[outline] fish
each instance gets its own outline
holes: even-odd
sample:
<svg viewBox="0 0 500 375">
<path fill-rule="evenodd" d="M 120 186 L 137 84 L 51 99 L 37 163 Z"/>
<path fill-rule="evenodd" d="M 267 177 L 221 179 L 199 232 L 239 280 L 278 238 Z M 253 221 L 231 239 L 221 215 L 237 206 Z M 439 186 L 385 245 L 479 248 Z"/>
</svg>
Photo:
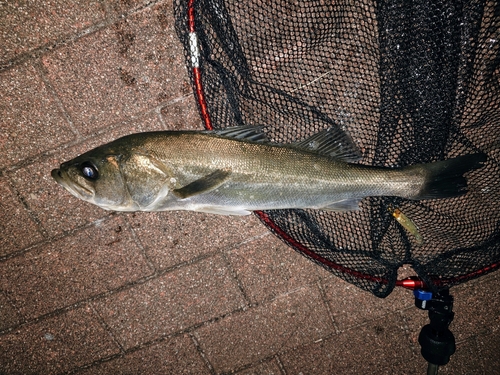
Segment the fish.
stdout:
<svg viewBox="0 0 500 375">
<path fill-rule="evenodd" d="M 162 131 L 131 134 L 100 146 L 62 164 L 51 172 L 51 176 L 72 195 L 107 210 L 120 211 L 151 211 L 186 210 L 224 215 L 247 215 L 254 211 L 285 209 L 317 209 L 338 212 L 358 210 L 361 199 L 373 196 L 394 196 L 411 200 L 440 199 L 458 196 L 467 193 L 467 181 L 463 174 L 481 167 L 487 159 L 484 153 L 469 154 L 446 160 L 397 168 L 381 167 L 360 164 L 361 154 L 348 133 L 334 127 L 323 130 L 302 141 L 286 144 L 270 143 L 260 126 L 237 126 L 211 131 Z"/>
</svg>

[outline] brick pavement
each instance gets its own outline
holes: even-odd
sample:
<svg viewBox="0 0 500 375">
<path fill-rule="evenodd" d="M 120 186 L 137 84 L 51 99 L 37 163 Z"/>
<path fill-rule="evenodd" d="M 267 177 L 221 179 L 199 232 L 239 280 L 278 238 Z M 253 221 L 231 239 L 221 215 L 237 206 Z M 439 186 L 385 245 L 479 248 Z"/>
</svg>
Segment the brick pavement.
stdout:
<svg viewBox="0 0 500 375">
<path fill-rule="evenodd" d="M 425 374 L 425 363 L 420 356 L 417 338 L 421 326 L 427 322 L 426 314 L 414 308 L 410 291 L 398 290 L 382 301 L 336 278 L 294 252 L 269 233 L 255 217 L 232 218 L 186 212 L 113 214 L 75 199 L 51 181 L 50 170 L 60 163 L 94 146 L 132 132 L 165 129 L 201 129 L 183 60 L 183 51 L 174 33 L 171 1 L 111 0 L 78 2 L 57 0 L 50 2 L 0 3 L 0 91 L 2 164 L 0 172 L 0 374 L 228 374 Z M 453 289 L 456 300 L 456 318 L 451 327 L 457 338 L 458 348 L 449 365 L 439 370 L 444 374 L 500 374 L 499 348 L 500 306 L 498 272 Z"/>
</svg>

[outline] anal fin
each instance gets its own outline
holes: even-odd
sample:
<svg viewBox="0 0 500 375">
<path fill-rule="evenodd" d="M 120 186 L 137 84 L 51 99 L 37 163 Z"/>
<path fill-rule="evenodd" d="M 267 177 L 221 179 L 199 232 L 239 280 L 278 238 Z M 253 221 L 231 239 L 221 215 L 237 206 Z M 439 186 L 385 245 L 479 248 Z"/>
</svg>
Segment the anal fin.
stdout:
<svg viewBox="0 0 500 375">
<path fill-rule="evenodd" d="M 222 215 L 226 215 L 243 216 L 251 214 L 251 211 L 246 210 L 242 208 L 223 207 L 213 206 L 206 206 L 204 207 L 199 207 L 195 209 L 194 210 L 194 211 L 212 214 Z"/>
<path fill-rule="evenodd" d="M 361 198 L 356 198 L 352 199 L 347 199 L 335 202 L 323 207 L 318 208 L 324 210 L 329 211 L 337 211 L 341 212 L 350 211 L 356 211 L 360 210 L 359 204 L 361 200 Z"/>
</svg>

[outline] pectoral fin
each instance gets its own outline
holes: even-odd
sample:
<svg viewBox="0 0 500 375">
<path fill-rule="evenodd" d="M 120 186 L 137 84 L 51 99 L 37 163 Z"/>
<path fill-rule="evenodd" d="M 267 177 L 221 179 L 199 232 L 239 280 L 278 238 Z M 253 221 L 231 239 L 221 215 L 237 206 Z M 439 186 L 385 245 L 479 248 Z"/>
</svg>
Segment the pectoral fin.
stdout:
<svg viewBox="0 0 500 375">
<path fill-rule="evenodd" d="M 181 188 L 173 190 L 173 194 L 179 198 L 183 199 L 200 194 L 213 190 L 222 185 L 228 178 L 231 173 L 231 170 L 216 170 L 216 171 L 208 175 L 198 179 Z"/>
</svg>

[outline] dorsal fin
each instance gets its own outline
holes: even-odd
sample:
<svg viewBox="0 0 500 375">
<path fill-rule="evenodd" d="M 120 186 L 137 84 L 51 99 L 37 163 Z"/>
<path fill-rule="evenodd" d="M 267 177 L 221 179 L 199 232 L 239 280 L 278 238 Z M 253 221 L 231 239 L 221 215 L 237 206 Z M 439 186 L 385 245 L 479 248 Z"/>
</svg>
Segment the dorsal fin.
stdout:
<svg viewBox="0 0 500 375">
<path fill-rule="evenodd" d="M 362 156 L 360 152 L 355 145 L 347 133 L 336 127 L 333 127 L 319 132 L 304 140 L 290 144 L 291 146 L 334 158 L 336 158 L 346 162 L 354 162 L 360 160 Z"/>
<path fill-rule="evenodd" d="M 214 134 L 218 136 L 231 138 L 243 140 L 248 141 L 264 143 L 262 142 L 268 142 L 266 135 L 262 132 L 263 126 L 251 126 L 245 125 L 243 126 L 239 126 L 220 129 L 209 131 L 205 133 Z"/>
<path fill-rule="evenodd" d="M 304 140 L 290 144 L 288 145 L 296 148 L 300 148 L 305 150 L 338 159 L 347 162 L 354 162 L 360 160 L 362 156 L 347 133 L 336 127 L 332 127 L 316 134 Z M 270 142 L 262 131 L 263 126 L 251 126 L 246 125 L 208 131 L 204 132 L 218 136 L 254 142 L 266 143 Z"/>
</svg>

